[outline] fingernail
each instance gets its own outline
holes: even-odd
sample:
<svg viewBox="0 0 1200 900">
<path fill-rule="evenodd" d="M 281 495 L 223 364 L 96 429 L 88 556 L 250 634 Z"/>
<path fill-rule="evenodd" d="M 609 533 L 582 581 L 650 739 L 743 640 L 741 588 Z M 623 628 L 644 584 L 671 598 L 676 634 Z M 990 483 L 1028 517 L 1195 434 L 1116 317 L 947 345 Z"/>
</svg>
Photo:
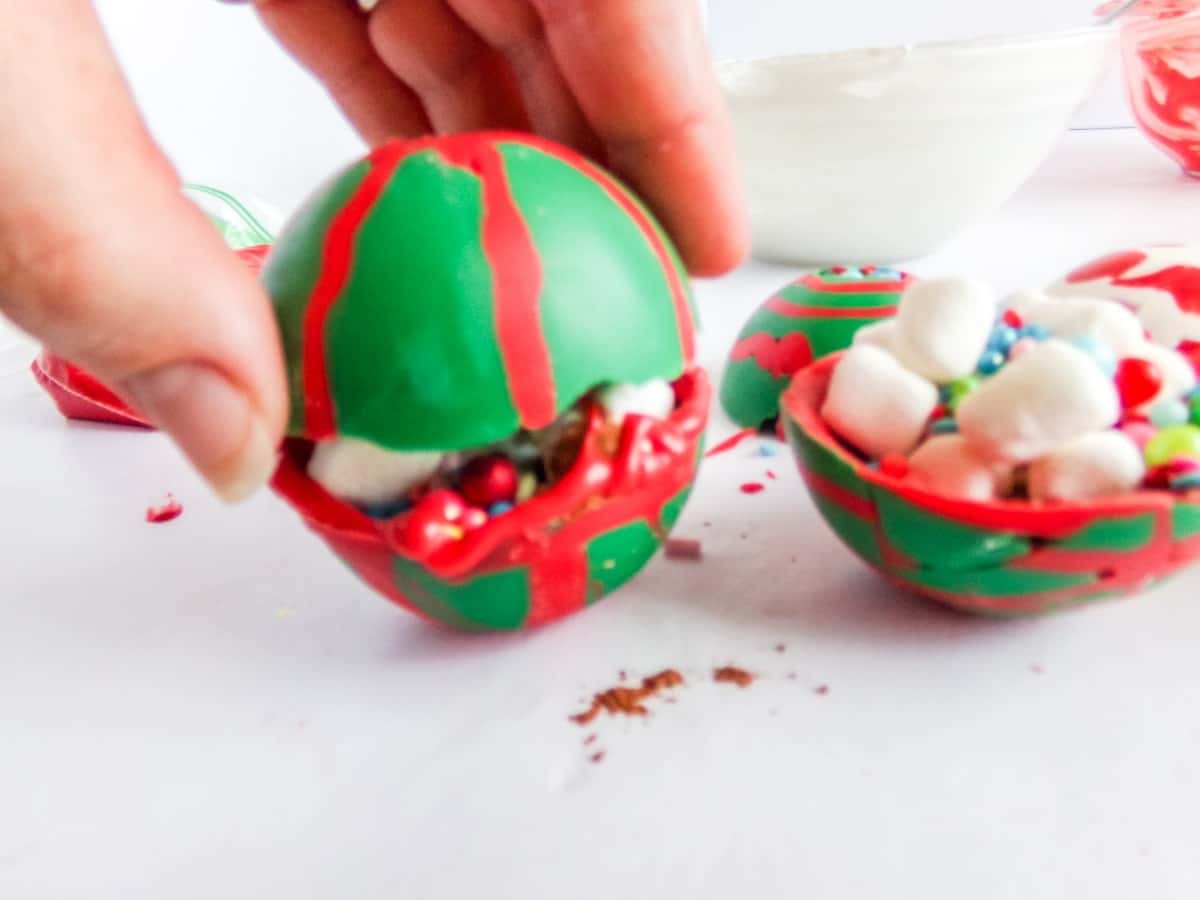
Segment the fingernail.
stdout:
<svg viewBox="0 0 1200 900">
<path fill-rule="evenodd" d="M 231 504 L 247 498 L 267 482 L 277 465 L 277 450 L 264 423 L 245 393 L 213 368 L 199 364 L 174 364 L 127 379 L 120 387 L 137 409 L 171 436 L 220 497 Z"/>
</svg>

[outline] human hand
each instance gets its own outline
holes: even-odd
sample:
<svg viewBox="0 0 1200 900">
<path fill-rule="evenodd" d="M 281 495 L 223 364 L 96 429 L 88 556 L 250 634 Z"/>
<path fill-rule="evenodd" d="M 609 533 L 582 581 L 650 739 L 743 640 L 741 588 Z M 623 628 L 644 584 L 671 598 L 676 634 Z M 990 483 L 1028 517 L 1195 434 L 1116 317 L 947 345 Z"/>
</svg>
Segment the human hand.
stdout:
<svg viewBox="0 0 1200 900">
<path fill-rule="evenodd" d="M 320 79 L 367 142 L 376 144 L 390 137 L 502 128 L 532 130 L 606 162 L 648 201 L 677 242 L 687 266 L 698 275 L 720 274 L 740 262 L 748 247 L 748 228 L 742 206 L 730 124 L 715 80 L 695 0 L 379 0 L 367 14 L 352 0 L 254 0 L 259 15 L 284 46 Z"/>
<path fill-rule="evenodd" d="M 146 131 L 110 51 L 93 8 L 87 0 L 44 0 L 7 11 L 0 32 L 0 187 L 0 312 L 64 357 L 96 374 L 172 437 L 219 494 L 232 501 L 246 496 L 270 477 L 286 419 L 286 396 L 282 358 L 273 316 L 265 294 L 197 208 L 183 197 L 177 177 Z"/>
</svg>

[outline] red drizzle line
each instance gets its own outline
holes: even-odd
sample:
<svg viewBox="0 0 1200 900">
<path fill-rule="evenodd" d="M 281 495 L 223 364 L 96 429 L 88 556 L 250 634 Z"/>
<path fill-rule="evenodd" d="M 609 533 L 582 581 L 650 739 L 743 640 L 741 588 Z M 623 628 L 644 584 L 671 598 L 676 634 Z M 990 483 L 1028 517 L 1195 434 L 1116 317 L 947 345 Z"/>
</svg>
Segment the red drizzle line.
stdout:
<svg viewBox="0 0 1200 900">
<path fill-rule="evenodd" d="M 734 449 L 746 440 L 754 437 L 759 434 L 758 430 L 753 428 L 747 428 L 738 432 L 715 446 L 705 454 L 705 458 L 710 458 L 730 451 Z"/>
<path fill-rule="evenodd" d="M 798 305 L 790 302 L 778 295 L 767 300 L 766 308 L 779 316 L 825 319 L 856 319 L 860 318 L 873 319 L 894 316 L 898 310 L 897 305 L 869 307 L 833 307 Z"/>
<path fill-rule="evenodd" d="M 582 157 L 559 157 L 571 163 L 590 176 L 634 221 L 655 254 L 668 280 L 674 304 L 682 355 L 686 366 L 695 358 L 695 330 L 687 293 L 672 256 L 661 234 L 643 208 L 623 189 L 604 172 Z"/>
<path fill-rule="evenodd" d="M 371 169 L 352 197 L 331 221 L 324 248 L 321 272 L 305 312 L 303 343 L 303 382 L 305 401 L 305 431 L 311 439 L 319 440 L 333 436 L 336 426 L 326 358 L 325 331 L 329 314 L 344 290 L 352 268 L 355 243 L 359 230 L 399 164 L 411 149 L 409 145 L 397 143 L 384 146 L 369 157 Z"/>
<path fill-rule="evenodd" d="M 810 274 L 799 279 L 800 284 L 817 293 L 838 294 L 876 294 L 901 293 L 916 280 L 912 275 L 905 274 L 903 278 L 897 281 L 867 281 L 827 282 L 816 274 Z"/>
<path fill-rule="evenodd" d="M 449 163 L 479 175 L 484 193 L 483 246 L 494 278 L 494 312 L 498 339 L 510 392 L 522 426 L 528 429 L 539 429 L 551 424 L 556 417 L 556 391 L 550 352 L 543 332 L 540 310 L 543 276 L 540 257 L 532 236 L 512 193 L 502 156 L 495 146 L 482 142 L 450 141 L 441 146 L 441 155 Z"/>
<path fill-rule="evenodd" d="M 815 494 L 836 505 L 858 518 L 873 524 L 878 523 L 878 514 L 872 502 L 848 490 L 840 485 L 808 468 L 802 468 L 801 474 L 806 483 Z"/>
</svg>

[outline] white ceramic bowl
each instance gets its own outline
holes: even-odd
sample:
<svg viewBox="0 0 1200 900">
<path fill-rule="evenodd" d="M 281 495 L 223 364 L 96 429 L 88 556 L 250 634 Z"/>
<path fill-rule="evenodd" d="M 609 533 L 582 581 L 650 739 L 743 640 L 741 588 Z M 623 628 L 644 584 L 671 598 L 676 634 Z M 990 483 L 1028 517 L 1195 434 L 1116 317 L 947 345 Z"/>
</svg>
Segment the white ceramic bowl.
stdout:
<svg viewBox="0 0 1200 900">
<path fill-rule="evenodd" d="M 1072 32 L 729 62 L 720 65 L 719 77 L 732 109 L 753 225 L 755 254 L 764 259 L 803 264 L 881 264 L 910 260 L 933 252 L 972 222 L 994 211 L 1028 178 L 1053 147 L 1116 54 L 1116 31 L 1093 28 Z"/>
</svg>

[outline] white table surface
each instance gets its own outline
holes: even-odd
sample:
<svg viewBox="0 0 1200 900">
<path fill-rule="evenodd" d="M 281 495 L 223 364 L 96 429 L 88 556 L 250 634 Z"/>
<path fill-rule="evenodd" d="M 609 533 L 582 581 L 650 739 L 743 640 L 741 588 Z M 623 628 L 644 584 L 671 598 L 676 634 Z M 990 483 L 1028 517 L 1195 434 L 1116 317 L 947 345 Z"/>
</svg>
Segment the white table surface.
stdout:
<svg viewBox="0 0 1200 900">
<path fill-rule="evenodd" d="M 0 533 L 6 565 L 0 605 L 0 896 L 8 900 L 215 898 L 889 898 L 1195 898 L 1200 890 L 1200 576 L 1185 577 L 1147 597 L 1011 624 L 967 618 L 896 593 L 855 561 L 818 520 L 787 458 L 757 459 L 748 448 L 710 460 L 677 534 L 704 540 L 703 563 L 656 561 L 635 584 L 574 620 L 530 635 L 485 638 L 457 636 L 416 622 L 361 587 L 271 495 L 234 510 L 218 506 L 160 436 L 64 423 L 25 371 L 33 350 L 25 340 L 0 331 Z M 1128 243 L 1195 238 L 1200 184 L 1186 183 L 1133 132 L 1076 133 L 1014 202 L 914 271 L 983 273 L 1005 288 L 1045 282 L 1076 262 Z M 645 721 L 604 720 L 585 730 L 566 720 L 591 693 L 614 684 L 619 669 L 644 674 L 677 666 L 689 684 Z M 699 286 L 707 326 L 706 357 L 715 369 L 745 315 L 793 272 L 753 264 L 731 278 Z M 166 526 L 145 525 L 143 511 L 170 490 L 186 505 L 184 517 Z M 711 683 L 711 667 L 733 662 L 762 675 L 749 690 Z M 756 497 L 736 490 L 769 467 L 780 477 Z M 714 438 L 732 430 L 718 413 Z"/>
</svg>

